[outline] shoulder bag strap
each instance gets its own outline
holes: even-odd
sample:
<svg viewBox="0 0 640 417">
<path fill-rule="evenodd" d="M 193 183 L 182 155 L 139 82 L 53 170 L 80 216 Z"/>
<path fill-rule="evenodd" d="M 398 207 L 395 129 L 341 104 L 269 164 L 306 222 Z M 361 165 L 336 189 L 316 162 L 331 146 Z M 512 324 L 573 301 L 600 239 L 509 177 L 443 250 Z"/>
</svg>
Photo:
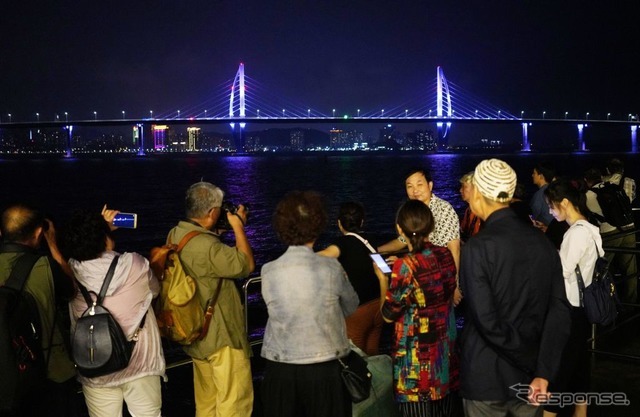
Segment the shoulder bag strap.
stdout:
<svg viewBox="0 0 640 417">
<path fill-rule="evenodd" d="M 576 274 L 577 282 L 579 290 L 579 297 L 580 307 L 584 307 L 583 298 L 583 294 L 586 287 L 585 286 L 581 271 L 579 264 L 576 264 L 575 272 Z M 599 251 L 596 244 L 595 239 L 593 239 L 596 250 L 599 258 Z M 577 226 L 584 226 L 581 224 L 577 224 Z"/>
<path fill-rule="evenodd" d="M 346 235 L 353 236 L 360 240 L 370 251 L 372 253 L 376 253 L 376 251 L 369 243 L 369 242 L 358 234 L 351 232 L 347 233 L 346 234 Z"/>
<path fill-rule="evenodd" d="M 601 256 L 597 246 L 597 244 L 594 238 L 594 244 L 596 249 L 597 257 L 598 258 L 602 257 Z"/>
<path fill-rule="evenodd" d="M 22 292 L 32 269 L 41 256 L 33 253 L 24 253 L 18 260 L 11 273 L 6 283 L 7 286 Z M 50 333 L 47 349 L 45 364 L 46 369 L 48 369 L 52 347 L 53 338 L 58 318 L 58 312 L 57 305 L 55 305 L 54 312 L 54 320 L 49 333 Z"/>
<path fill-rule="evenodd" d="M 579 291 L 580 305 L 580 307 L 584 307 L 583 300 L 583 293 L 585 289 L 585 285 L 584 282 L 579 265 L 576 265 L 575 272 L 576 274 Z"/>
<path fill-rule="evenodd" d="M 96 301 L 96 305 L 101 305 L 103 301 L 111 281 L 115 271 L 115 269 L 120 255 L 116 255 L 112 261 L 101 288 Z"/>
<path fill-rule="evenodd" d="M 197 340 L 201 340 L 205 338 L 207 334 L 213 314 L 216 302 L 221 291 L 221 288 L 224 278 L 219 278 L 218 281 L 219 281 L 217 286 L 216 291 L 208 302 L 206 307 L 205 312 L 203 323 L 203 327 L 200 335 Z"/>
<path fill-rule="evenodd" d="M 6 287 L 12 288 L 20 292 L 22 292 L 33 267 L 40 257 L 39 255 L 32 253 L 25 253 L 20 256 L 11 271 L 10 275 L 5 284 Z"/>
<path fill-rule="evenodd" d="M 144 314 L 133 336 L 131 340 L 133 343 L 137 342 L 139 338 L 139 332 L 143 329 L 145 324 L 146 318 L 148 311 Z"/>
<path fill-rule="evenodd" d="M 90 294 L 86 288 L 76 279 L 76 282 L 80 291 L 82 294 L 88 307 L 90 307 L 93 305 L 93 301 L 91 298 Z"/>
<path fill-rule="evenodd" d="M 119 255 L 116 255 L 112 261 L 100 291 L 95 302 L 96 305 L 101 305 L 105 295 L 107 291 L 115 270 Z M 91 307 L 94 303 L 90 295 L 90 292 L 81 284 L 79 280 L 76 279 L 76 282 L 80 291 L 82 294 L 88 307 Z"/>
<path fill-rule="evenodd" d="M 204 232 L 202 232 L 195 230 L 188 233 L 183 237 L 179 243 L 177 248 L 177 252 L 180 252 L 192 238 Z"/>
</svg>

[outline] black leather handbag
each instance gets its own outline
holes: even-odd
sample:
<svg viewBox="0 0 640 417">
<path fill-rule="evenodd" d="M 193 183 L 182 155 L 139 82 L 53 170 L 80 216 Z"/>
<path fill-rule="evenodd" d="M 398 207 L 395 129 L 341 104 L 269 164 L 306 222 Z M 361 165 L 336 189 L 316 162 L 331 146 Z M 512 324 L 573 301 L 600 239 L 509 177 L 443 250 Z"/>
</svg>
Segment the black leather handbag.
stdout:
<svg viewBox="0 0 640 417">
<path fill-rule="evenodd" d="M 352 349 L 347 357 L 345 357 L 338 360 L 342 367 L 341 376 L 344 384 L 351 397 L 353 403 L 359 403 L 369 398 L 371 389 L 371 380 L 372 376 L 367 367 L 367 363 L 365 359 Z"/>
</svg>

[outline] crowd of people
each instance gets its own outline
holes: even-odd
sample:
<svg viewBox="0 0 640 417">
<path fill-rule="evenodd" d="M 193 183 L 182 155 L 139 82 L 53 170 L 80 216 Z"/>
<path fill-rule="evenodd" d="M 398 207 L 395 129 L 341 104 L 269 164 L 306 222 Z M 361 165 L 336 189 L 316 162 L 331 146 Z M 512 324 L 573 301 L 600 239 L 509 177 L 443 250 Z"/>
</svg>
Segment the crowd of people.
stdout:
<svg viewBox="0 0 640 417">
<path fill-rule="evenodd" d="M 378 246 L 365 231 L 365 208 L 357 201 L 342 202 L 336 223 L 341 235 L 325 248 L 315 248 L 329 221 L 323 196 L 313 191 L 291 191 L 278 203 L 273 216 L 273 231 L 287 248 L 281 256 L 261 267 L 262 293 L 269 314 L 260 355 L 265 359 L 264 377 L 260 386 L 261 411 L 266 417 L 351 416 L 352 402 L 341 380 L 341 362 L 355 345 L 367 355 L 379 355 L 384 322 L 390 323 L 394 398 L 401 416 L 454 416 L 462 409 L 467 417 L 554 415 L 564 409 L 552 400 L 553 394 L 589 391 L 587 348 L 590 326 L 584 313 L 576 276 L 577 265 L 588 287 L 598 257 L 605 255 L 623 278 L 618 284 L 623 303 L 637 304 L 637 262 L 634 253 L 607 253 L 603 246 L 635 249 L 634 223 L 614 227 L 597 200 L 598 189 L 609 182 L 622 188 L 632 203 L 635 199 L 635 181 L 625 176 L 622 162 L 614 157 L 603 172 L 594 167 L 576 177 L 561 176 L 544 161 L 534 167 L 531 180 L 538 189 L 528 203 L 514 169 L 500 159 L 485 159 L 460 179 L 461 198 L 468 206 L 459 218 L 451 204 L 433 194 L 434 182 L 428 169 L 409 169 L 404 180 L 407 199 L 398 209 L 394 223 L 398 238 Z M 23 405 L 18 415 L 74 416 L 77 411 L 77 381 L 81 384 L 89 416 L 120 416 L 125 402 L 130 415 L 156 417 L 162 414 L 162 388 L 166 365 L 153 305 L 161 285 L 145 257 L 137 253 L 117 253 L 112 222 L 118 211 L 104 207 L 101 212 L 78 210 L 59 230 L 36 209 L 22 203 L 5 208 L 0 219 L 0 284 L 5 282 L 22 253 L 38 253 L 46 243 L 46 250 L 30 272 L 25 288 L 36 299 L 43 330 L 41 341 L 47 360 L 47 382 L 40 398 Z M 179 253 L 186 272 L 195 279 L 197 294 L 202 307 L 217 296 L 208 333 L 183 349 L 192 360 L 196 416 L 251 417 L 254 406 L 254 392 L 243 309 L 235 281 L 249 276 L 256 268 L 253 252 L 244 229 L 248 212 L 242 204 L 232 211 L 223 210 L 224 191 L 202 180 L 186 190 L 185 217 L 167 234 L 167 242 L 178 242 L 189 233 L 198 232 Z M 121 371 L 98 377 L 77 376 L 68 349 L 76 322 L 87 307 L 78 285 L 97 294 L 115 257 L 117 264 L 104 303 L 128 337 L 137 339 L 129 365 Z M 216 224 L 225 215 L 236 242 L 232 247 L 222 241 Z M 385 273 L 371 261 L 370 253 L 385 253 L 392 272 Z M 588 415 L 586 403 L 570 404 L 576 417 Z M 465 322 L 460 335 L 455 322 L 459 311 Z"/>
</svg>

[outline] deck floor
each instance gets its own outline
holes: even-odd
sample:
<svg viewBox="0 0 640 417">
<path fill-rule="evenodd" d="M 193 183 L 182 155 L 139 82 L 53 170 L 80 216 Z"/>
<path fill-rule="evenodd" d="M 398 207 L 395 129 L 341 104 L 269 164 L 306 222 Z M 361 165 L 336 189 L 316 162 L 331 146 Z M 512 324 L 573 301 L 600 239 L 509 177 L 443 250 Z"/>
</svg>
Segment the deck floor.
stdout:
<svg viewBox="0 0 640 417">
<path fill-rule="evenodd" d="M 629 406 L 606 406 L 590 405 L 588 412 L 589 417 L 636 417 L 640 415 L 640 312 L 620 324 L 614 329 L 602 333 L 596 340 L 596 353 L 592 354 L 591 372 L 592 376 L 592 392 L 624 392 L 629 402 Z M 167 372 L 169 381 L 163 385 L 163 417 L 181 417 L 194 415 L 192 368 L 190 364 L 170 367 Z M 255 345 L 253 363 L 255 397 L 253 417 L 261 417 L 260 385 L 262 368 L 262 360 L 259 355 L 260 345 Z M 168 349 L 168 363 L 185 358 L 178 349 Z M 388 326 L 383 333 L 381 344 L 383 350 L 388 348 L 390 330 Z M 86 410 L 80 397 L 80 416 L 87 416 Z"/>
</svg>

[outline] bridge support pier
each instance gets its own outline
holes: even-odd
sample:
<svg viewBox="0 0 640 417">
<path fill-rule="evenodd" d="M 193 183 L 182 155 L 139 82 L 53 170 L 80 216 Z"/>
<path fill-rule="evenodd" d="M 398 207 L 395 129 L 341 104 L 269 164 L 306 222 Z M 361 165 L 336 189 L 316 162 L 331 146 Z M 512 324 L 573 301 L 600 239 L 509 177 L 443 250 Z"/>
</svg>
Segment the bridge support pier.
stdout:
<svg viewBox="0 0 640 417">
<path fill-rule="evenodd" d="M 583 136 L 584 131 L 584 127 L 588 126 L 585 124 L 579 124 L 577 125 L 578 131 L 578 150 L 580 151 L 584 151 L 587 149 L 586 148 Z"/>
<path fill-rule="evenodd" d="M 523 133 L 522 147 L 521 151 L 526 152 L 530 152 L 531 150 L 530 143 L 528 137 L 528 124 L 526 123 L 522 123 L 522 135 Z"/>
<path fill-rule="evenodd" d="M 631 128 L 631 152 L 636 153 L 638 152 L 637 141 L 637 135 L 638 125 L 632 125 Z"/>
<path fill-rule="evenodd" d="M 447 151 L 448 147 L 448 140 L 446 137 L 450 124 L 449 122 L 446 127 L 443 123 L 437 123 L 437 152 L 443 152 Z"/>
<path fill-rule="evenodd" d="M 65 157 L 71 157 L 72 155 L 72 135 L 73 127 L 72 125 L 68 125 L 63 128 L 67 131 L 67 145 L 65 155 Z"/>
<path fill-rule="evenodd" d="M 145 156 L 144 143 L 144 125 L 142 124 L 137 124 L 136 128 L 137 128 L 138 132 L 139 144 L 139 148 L 137 154 L 139 156 Z"/>
</svg>

